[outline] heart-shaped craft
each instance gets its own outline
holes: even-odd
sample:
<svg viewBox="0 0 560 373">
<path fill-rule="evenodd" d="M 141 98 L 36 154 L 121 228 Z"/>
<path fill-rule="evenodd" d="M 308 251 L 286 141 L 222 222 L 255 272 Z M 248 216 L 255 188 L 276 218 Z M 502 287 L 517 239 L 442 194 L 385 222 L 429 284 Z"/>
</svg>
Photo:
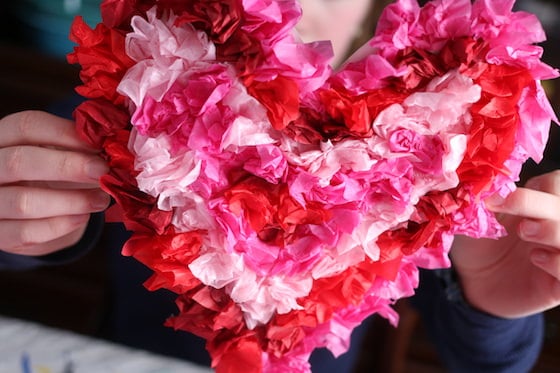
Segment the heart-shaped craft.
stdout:
<svg viewBox="0 0 560 373">
<path fill-rule="evenodd" d="M 72 39 L 78 44 L 68 61 L 82 65 L 80 94 L 89 99 L 75 110 L 78 131 L 93 145 L 102 149 L 112 171 L 101 179 L 104 189 L 113 196 L 132 235 L 123 250 L 155 271 L 145 285 L 150 290 L 165 288 L 177 293 L 178 314 L 166 324 L 204 337 L 217 372 L 308 372 L 308 357 L 314 348 L 325 346 L 337 355 L 346 351 L 351 330 L 375 312 L 396 323 L 398 317 L 390 307 L 396 299 L 412 295 L 418 283 L 418 267 L 441 268 L 450 266 L 447 255 L 454 234 L 496 238 L 505 232 L 482 202 L 490 194 L 511 192 L 524 160 L 541 158 L 553 114 L 539 81 L 557 76 L 556 71 L 540 61 L 542 49 L 532 44 L 544 40 L 544 33 L 534 15 L 512 11 L 513 1 L 437 0 L 421 8 L 414 0 L 401 0 L 384 10 L 375 36 L 336 72 L 328 65 L 332 54 L 329 42 L 301 43 L 293 29 L 302 13 L 296 0 L 106 0 L 101 5 L 103 22 L 92 30 L 79 17 L 72 26 Z"/>
</svg>

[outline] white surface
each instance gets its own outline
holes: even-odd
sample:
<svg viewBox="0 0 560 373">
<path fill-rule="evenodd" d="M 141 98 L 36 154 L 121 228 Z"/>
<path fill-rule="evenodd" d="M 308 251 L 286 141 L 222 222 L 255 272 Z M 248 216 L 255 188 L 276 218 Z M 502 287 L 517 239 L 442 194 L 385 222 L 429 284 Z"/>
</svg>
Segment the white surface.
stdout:
<svg viewBox="0 0 560 373">
<path fill-rule="evenodd" d="M 160 356 L 140 350 L 136 350 L 99 340 L 15 319 L 0 316 L 0 373 L 211 373 L 212 370 L 179 360 Z"/>
</svg>

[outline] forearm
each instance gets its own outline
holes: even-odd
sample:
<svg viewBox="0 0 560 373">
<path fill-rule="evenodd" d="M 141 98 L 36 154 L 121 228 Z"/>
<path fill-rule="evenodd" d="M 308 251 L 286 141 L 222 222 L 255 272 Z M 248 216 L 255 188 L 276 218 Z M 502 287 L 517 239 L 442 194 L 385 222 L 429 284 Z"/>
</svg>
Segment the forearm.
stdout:
<svg viewBox="0 0 560 373">
<path fill-rule="evenodd" d="M 102 213 L 96 213 L 91 215 L 87 228 L 79 242 L 72 246 L 50 254 L 42 256 L 28 256 L 8 253 L 0 251 L 0 270 L 23 270 L 46 265 L 55 265 L 64 264 L 75 260 L 82 256 L 95 246 L 101 235 L 104 223 L 104 218 Z"/>
<path fill-rule="evenodd" d="M 421 276 L 421 284 L 412 302 L 421 314 L 425 324 L 443 362 L 451 372 L 522 372 L 529 371 L 536 361 L 540 352 L 543 336 L 543 318 L 541 314 L 523 318 L 513 319 L 503 319 L 479 311 L 466 304 L 453 289 L 446 288 L 441 279 L 432 271 L 422 271 Z"/>
</svg>

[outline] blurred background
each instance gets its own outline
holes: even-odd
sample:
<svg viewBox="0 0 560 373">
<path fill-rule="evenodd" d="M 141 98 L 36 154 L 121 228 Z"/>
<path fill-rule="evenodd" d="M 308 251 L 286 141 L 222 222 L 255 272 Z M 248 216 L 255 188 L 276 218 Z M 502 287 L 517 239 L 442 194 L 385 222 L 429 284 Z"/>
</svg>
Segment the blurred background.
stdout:
<svg viewBox="0 0 560 373">
<path fill-rule="evenodd" d="M 75 16 L 80 15 L 92 27 L 101 21 L 99 10 L 100 0 L 20 0 L 5 4 L 4 9 L 7 5 L 8 21 L 12 24 L 5 31 L 8 38 L 31 46 L 47 54 L 62 58 L 72 50 L 72 44 L 68 38 L 68 30 Z"/>
<path fill-rule="evenodd" d="M 2 19 L 0 26 L 1 63 L 0 86 L 0 115 L 26 109 L 45 109 L 71 95 L 74 87 L 79 83 L 76 67 L 69 66 L 65 61 L 66 54 L 72 51 L 73 45 L 68 36 L 71 23 L 76 15 L 81 15 L 91 27 L 95 26 L 100 20 L 99 5 L 101 0 L 20 0 L 3 3 L 0 12 Z"/>
<path fill-rule="evenodd" d="M 0 25 L 0 117 L 12 112 L 29 109 L 35 109 L 59 112 L 62 105 L 66 107 L 75 100 L 74 87 L 79 84 L 78 67 L 66 64 L 65 55 L 72 50 L 72 44 L 68 39 L 69 27 L 74 17 L 80 14 L 91 27 L 100 21 L 98 0 L 21 0 L 4 2 L 0 11 L 2 18 Z M 69 265 L 21 272 L 0 271 L 0 314 L 25 319 L 95 337 L 105 338 L 108 326 L 106 316 L 111 307 L 114 290 L 108 277 L 108 258 L 115 255 L 116 248 L 109 248 L 103 239 L 96 249 L 83 258 Z M 418 315 L 408 305 L 405 300 L 397 305 L 402 319 L 398 329 L 392 328 L 380 317 L 373 324 L 362 355 L 361 372 L 443 372 L 432 346 L 427 339 Z M 535 0 L 517 1 L 517 8 L 537 14 L 546 30 L 549 39 L 544 44 L 546 61 L 553 66 L 560 67 L 560 5 L 557 1 Z M 560 310 L 556 309 L 546 313 L 546 338 L 541 358 L 534 372 L 560 372 Z M 540 172 L 558 168 L 560 153 L 560 135 L 557 127 L 553 126 L 545 161 L 541 165 L 527 164 L 526 173 Z M 558 114 L 560 106 L 560 82 L 558 79 L 545 87 Z M 374 355 L 367 351 L 378 351 Z"/>
</svg>

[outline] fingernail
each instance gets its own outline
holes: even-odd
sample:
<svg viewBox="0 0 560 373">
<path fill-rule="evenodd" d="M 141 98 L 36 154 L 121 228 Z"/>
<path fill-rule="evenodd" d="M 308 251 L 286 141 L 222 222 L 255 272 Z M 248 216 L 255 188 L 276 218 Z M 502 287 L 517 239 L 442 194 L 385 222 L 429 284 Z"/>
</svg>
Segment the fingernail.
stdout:
<svg viewBox="0 0 560 373">
<path fill-rule="evenodd" d="M 90 201 L 91 207 L 96 211 L 100 211 L 105 210 L 108 206 L 110 202 L 110 196 L 104 192 L 100 191 L 95 191 Z"/>
<path fill-rule="evenodd" d="M 544 264 L 549 262 L 550 260 L 550 255 L 548 252 L 541 250 L 536 250 L 531 254 L 531 258 L 534 263 L 540 264 Z"/>
<path fill-rule="evenodd" d="M 106 174 L 109 170 L 108 166 L 102 161 L 100 160 L 91 160 L 86 166 L 86 171 L 88 176 L 92 179 L 97 180 L 102 176 Z"/>
<path fill-rule="evenodd" d="M 535 236 L 539 233 L 540 229 L 540 224 L 534 221 L 528 220 L 524 220 L 526 221 L 521 222 L 520 227 L 521 232 L 523 236 L 527 237 L 531 237 Z"/>
</svg>

